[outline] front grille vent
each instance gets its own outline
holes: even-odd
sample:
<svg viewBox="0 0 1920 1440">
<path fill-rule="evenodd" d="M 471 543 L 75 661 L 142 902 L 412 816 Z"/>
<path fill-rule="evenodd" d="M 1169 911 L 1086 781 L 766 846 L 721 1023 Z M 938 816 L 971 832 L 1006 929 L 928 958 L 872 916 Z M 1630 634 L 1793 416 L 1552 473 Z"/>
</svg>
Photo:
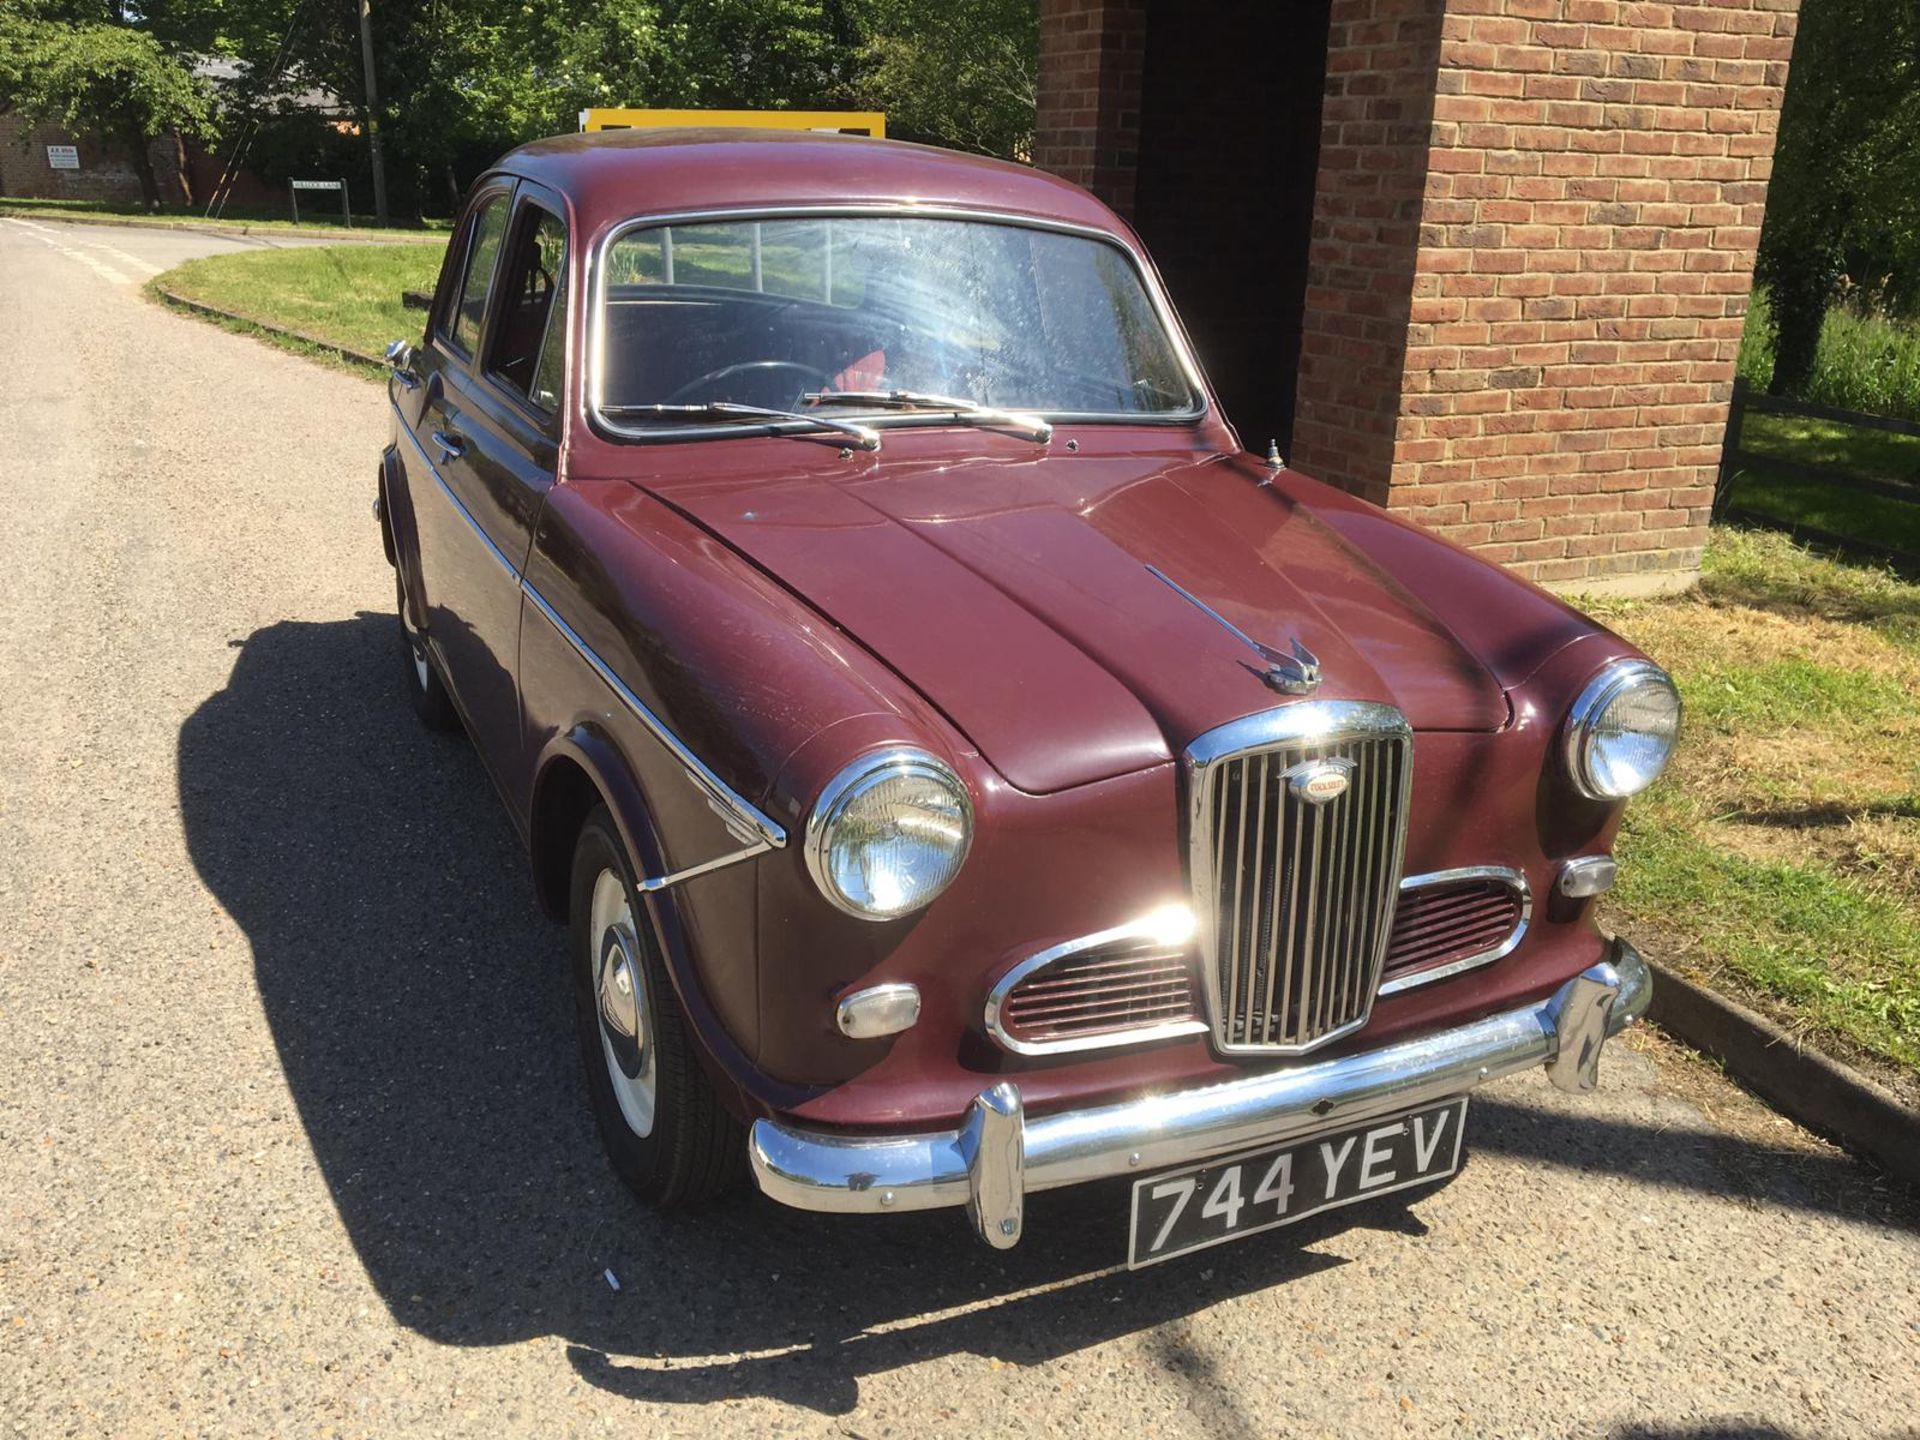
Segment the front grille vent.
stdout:
<svg viewBox="0 0 1920 1440">
<path fill-rule="evenodd" d="M 1412 736 L 1402 715 L 1391 707 L 1347 702 L 1307 702 L 1258 715 L 1210 733 L 1190 748 L 1192 867 L 1215 1043 L 1224 1052 L 1296 1053 L 1314 1048 L 1365 1024 L 1378 986 L 1399 887 L 1412 759 Z M 1331 798 L 1305 780 L 1343 769 L 1347 786 Z"/>
<path fill-rule="evenodd" d="M 1383 971 L 1381 994 L 1391 994 L 1487 964 L 1511 952 L 1522 938 L 1531 910 L 1526 878 L 1516 870 L 1486 868 L 1410 877 L 1403 885 Z"/>
<path fill-rule="evenodd" d="M 998 1006 L 998 1024 L 1004 1037 L 1029 1047 L 1061 1048 L 1070 1042 L 1138 1040 L 1142 1031 L 1160 1032 L 1164 1027 L 1185 1025 L 1185 1034 L 1200 1029 L 1190 948 L 1133 939 L 1071 953 L 1031 970 L 1009 988 Z"/>
</svg>

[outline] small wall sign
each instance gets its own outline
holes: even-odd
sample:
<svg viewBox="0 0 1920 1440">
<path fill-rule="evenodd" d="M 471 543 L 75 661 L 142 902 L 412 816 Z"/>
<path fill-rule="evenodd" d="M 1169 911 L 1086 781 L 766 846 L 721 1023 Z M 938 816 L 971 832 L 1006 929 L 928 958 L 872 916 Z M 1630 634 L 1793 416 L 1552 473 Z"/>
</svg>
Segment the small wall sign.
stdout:
<svg viewBox="0 0 1920 1440">
<path fill-rule="evenodd" d="M 50 169 L 76 171 L 80 169 L 78 150 L 76 145 L 47 145 L 46 150 Z"/>
</svg>

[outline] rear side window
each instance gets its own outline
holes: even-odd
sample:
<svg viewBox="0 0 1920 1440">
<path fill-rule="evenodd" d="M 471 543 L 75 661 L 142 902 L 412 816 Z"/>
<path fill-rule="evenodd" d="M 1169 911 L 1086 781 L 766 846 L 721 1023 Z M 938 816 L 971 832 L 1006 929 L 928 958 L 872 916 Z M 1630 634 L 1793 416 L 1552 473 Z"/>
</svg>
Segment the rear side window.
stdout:
<svg viewBox="0 0 1920 1440">
<path fill-rule="evenodd" d="M 506 196 L 498 195 L 485 201 L 475 218 L 450 338 L 460 350 L 472 354 L 480 333 L 498 253 L 505 230 L 507 215 Z"/>
<path fill-rule="evenodd" d="M 563 367 L 566 302 L 566 233 L 563 221 L 544 209 L 524 204 L 501 281 L 488 370 L 507 387 L 528 399 L 537 409 L 550 413 L 557 408 Z"/>
</svg>

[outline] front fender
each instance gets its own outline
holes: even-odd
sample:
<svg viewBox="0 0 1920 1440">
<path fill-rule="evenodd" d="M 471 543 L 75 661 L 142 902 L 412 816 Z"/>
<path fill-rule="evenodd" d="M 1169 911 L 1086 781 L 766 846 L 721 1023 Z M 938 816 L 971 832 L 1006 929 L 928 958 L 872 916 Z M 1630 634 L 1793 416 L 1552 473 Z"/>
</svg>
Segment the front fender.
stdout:
<svg viewBox="0 0 1920 1440">
<path fill-rule="evenodd" d="M 695 1034 L 705 1068 L 735 1113 L 746 1119 L 761 1112 L 746 1101 L 739 1079 L 751 1073 L 751 1054 L 759 1039 L 752 918 L 755 881 L 751 864 L 741 864 L 686 883 L 703 886 L 701 905 L 689 905 L 685 886 L 641 892 L 682 1012 Z M 586 721 L 550 738 L 536 764 L 529 832 L 537 893 L 544 909 L 557 920 L 567 918 L 573 851 L 580 824 L 597 804 L 605 804 L 638 879 L 664 874 L 664 847 L 641 781 L 618 741 L 603 727 Z"/>
</svg>

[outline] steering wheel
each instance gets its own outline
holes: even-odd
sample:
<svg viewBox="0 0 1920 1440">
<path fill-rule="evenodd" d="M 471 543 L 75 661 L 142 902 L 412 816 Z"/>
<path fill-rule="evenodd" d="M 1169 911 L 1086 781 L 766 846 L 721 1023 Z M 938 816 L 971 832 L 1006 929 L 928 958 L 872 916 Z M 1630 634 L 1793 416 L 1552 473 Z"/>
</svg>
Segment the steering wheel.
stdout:
<svg viewBox="0 0 1920 1440">
<path fill-rule="evenodd" d="M 749 373 L 769 375 L 783 371 L 796 373 L 803 381 L 801 389 L 833 389 L 832 376 L 827 372 L 800 362 L 772 359 L 729 364 L 706 373 L 682 385 L 666 396 L 662 403 L 673 404 L 689 401 L 705 389 L 736 376 Z"/>
</svg>

